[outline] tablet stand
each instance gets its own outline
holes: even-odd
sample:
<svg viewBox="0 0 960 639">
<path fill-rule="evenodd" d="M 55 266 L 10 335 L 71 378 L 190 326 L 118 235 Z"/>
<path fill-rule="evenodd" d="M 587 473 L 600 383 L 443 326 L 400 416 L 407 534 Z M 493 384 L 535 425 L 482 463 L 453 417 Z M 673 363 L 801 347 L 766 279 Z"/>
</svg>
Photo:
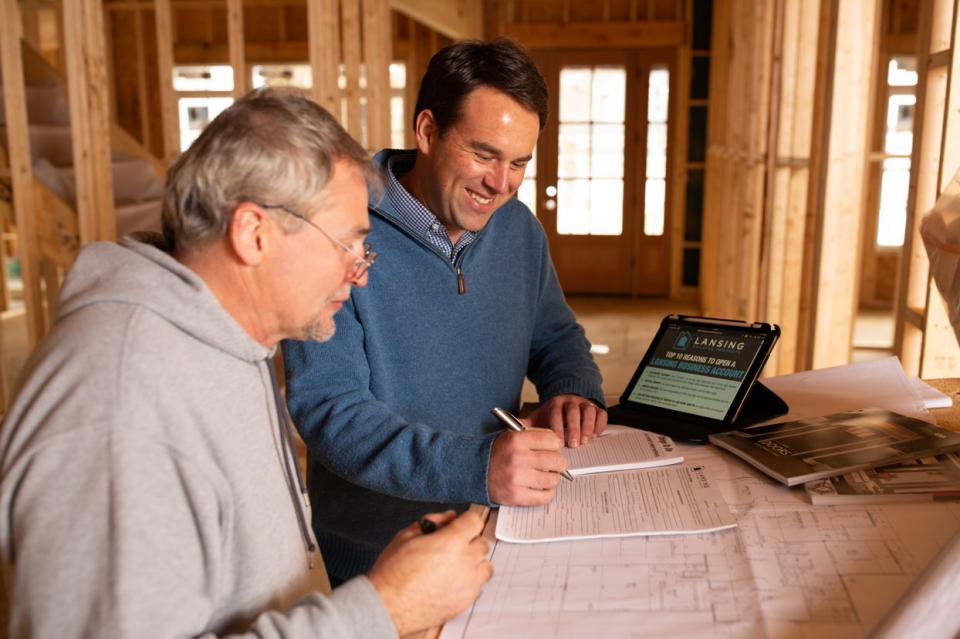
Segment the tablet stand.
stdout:
<svg viewBox="0 0 960 639">
<path fill-rule="evenodd" d="M 730 425 L 716 426 L 705 425 L 694 421 L 685 421 L 679 416 L 664 417 L 621 404 L 608 407 L 608 422 L 621 424 L 667 435 L 678 441 L 686 441 L 698 443 L 707 443 L 708 434 L 734 430 L 770 419 L 787 413 L 789 408 L 785 401 L 772 391 L 758 381 L 753 386 L 744 402 L 738 417 Z"/>
</svg>

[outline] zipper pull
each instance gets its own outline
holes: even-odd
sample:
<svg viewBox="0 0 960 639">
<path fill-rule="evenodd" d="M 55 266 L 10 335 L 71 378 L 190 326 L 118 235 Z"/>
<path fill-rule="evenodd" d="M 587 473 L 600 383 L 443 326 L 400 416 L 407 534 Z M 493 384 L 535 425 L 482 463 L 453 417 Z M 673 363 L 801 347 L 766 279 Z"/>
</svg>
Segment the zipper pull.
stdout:
<svg viewBox="0 0 960 639">
<path fill-rule="evenodd" d="M 457 267 L 458 294 L 463 296 L 466 292 L 466 287 L 465 280 L 464 276 L 460 267 Z"/>
</svg>

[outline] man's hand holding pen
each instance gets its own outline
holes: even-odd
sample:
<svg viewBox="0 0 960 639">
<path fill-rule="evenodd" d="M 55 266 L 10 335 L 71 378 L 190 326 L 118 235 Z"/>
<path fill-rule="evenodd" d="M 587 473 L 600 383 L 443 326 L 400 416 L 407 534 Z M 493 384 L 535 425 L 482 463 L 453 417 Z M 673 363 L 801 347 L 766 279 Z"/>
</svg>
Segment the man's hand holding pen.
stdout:
<svg viewBox="0 0 960 639">
<path fill-rule="evenodd" d="M 494 440 L 488 474 L 488 491 L 492 502 L 502 505 L 535 506 L 548 503 L 555 497 L 556 489 L 564 473 L 571 480 L 567 472 L 568 461 L 559 451 L 563 448 L 563 443 L 552 431 L 544 429 L 524 429 L 524 425 L 507 412 L 498 408 L 491 411 L 509 429 Z"/>
</svg>

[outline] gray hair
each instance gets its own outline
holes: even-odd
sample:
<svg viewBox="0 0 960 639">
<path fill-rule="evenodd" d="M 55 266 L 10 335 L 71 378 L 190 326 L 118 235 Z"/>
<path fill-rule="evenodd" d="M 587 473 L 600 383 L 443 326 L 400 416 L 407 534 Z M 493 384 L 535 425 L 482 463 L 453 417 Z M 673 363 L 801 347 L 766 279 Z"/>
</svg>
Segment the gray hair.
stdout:
<svg viewBox="0 0 960 639">
<path fill-rule="evenodd" d="M 316 200 L 331 178 L 334 164 L 339 160 L 350 161 L 363 172 L 374 197 L 378 198 L 382 182 L 367 153 L 329 113 L 298 90 L 269 88 L 253 91 L 237 101 L 213 120 L 190 147 L 172 165 L 168 174 L 162 213 L 163 236 L 170 251 L 179 252 L 204 246 L 227 235 L 233 208 L 244 201 L 274 204 L 300 211 Z M 283 228 L 289 232 L 303 224 L 292 216 L 286 216 Z"/>
</svg>

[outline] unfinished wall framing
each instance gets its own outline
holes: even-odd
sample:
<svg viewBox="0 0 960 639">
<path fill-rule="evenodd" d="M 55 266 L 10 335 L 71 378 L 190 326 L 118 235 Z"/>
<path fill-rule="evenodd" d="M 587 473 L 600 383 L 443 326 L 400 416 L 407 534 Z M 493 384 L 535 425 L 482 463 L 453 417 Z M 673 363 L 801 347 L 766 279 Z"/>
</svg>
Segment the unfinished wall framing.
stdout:
<svg viewBox="0 0 960 639">
<path fill-rule="evenodd" d="M 705 211 L 701 295 L 705 314 L 781 323 L 784 336 L 767 371 L 769 375 L 848 362 L 858 281 L 866 134 L 871 112 L 879 4 L 782 0 L 771 3 L 729 1 L 715 3 L 715 71 L 711 81 L 712 108 L 707 165 L 707 206 Z"/>
<path fill-rule="evenodd" d="M 901 264 L 897 302 L 895 349 L 908 373 L 930 378 L 955 376 L 960 368 L 960 348 L 948 320 L 945 305 L 930 276 L 929 263 L 919 234 L 920 222 L 960 166 L 960 149 L 956 143 L 960 136 L 960 52 L 958 45 L 960 2 L 956 0 L 932 0 L 921 4 L 917 97 L 915 112 L 913 146 L 905 237 Z"/>
</svg>

